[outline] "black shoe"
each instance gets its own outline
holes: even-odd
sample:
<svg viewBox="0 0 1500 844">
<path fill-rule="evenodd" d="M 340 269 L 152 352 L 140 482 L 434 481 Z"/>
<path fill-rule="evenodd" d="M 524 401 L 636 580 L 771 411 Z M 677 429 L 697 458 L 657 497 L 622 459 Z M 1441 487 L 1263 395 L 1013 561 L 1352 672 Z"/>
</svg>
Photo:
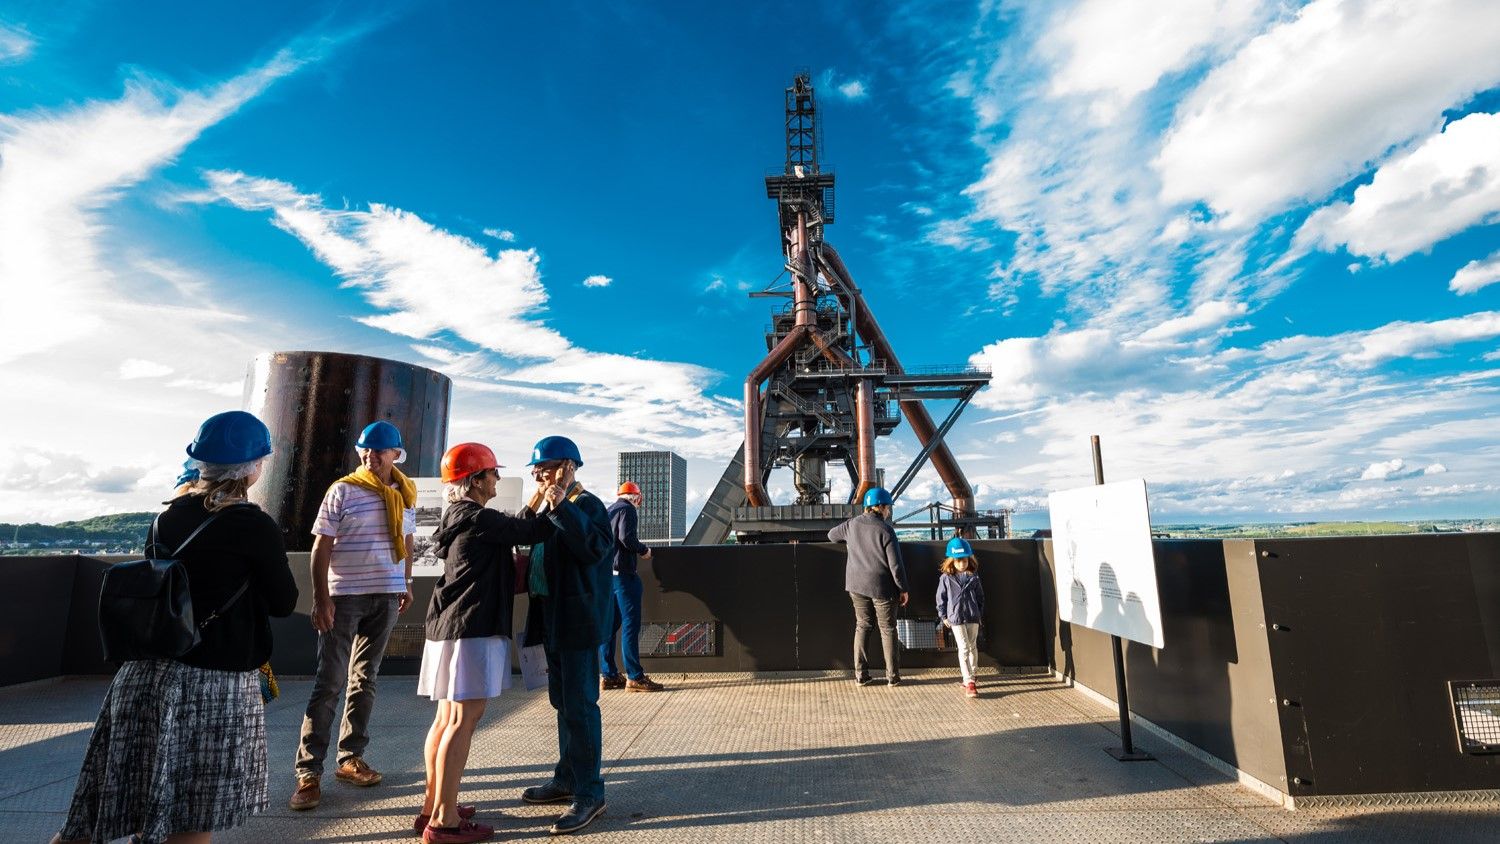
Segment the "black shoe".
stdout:
<svg viewBox="0 0 1500 844">
<path fill-rule="evenodd" d="M 607 804 L 602 800 L 595 801 L 583 800 L 577 800 L 568 809 L 554 824 L 548 831 L 552 834 L 567 834 L 582 829 L 603 813 Z"/>
<path fill-rule="evenodd" d="M 522 793 L 521 798 L 524 803 L 541 804 L 569 801 L 574 798 L 573 793 L 560 787 L 555 783 L 550 782 L 544 785 L 526 788 Z"/>
<path fill-rule="evenodd" d="M 898 675 L 887 677 L 887 686 L 895 686 L 901 684 L 901 677 Z"/>
<path fill-rule="evenodd" d="M 873 682 L 871 676 L 866 675 L 856 678 L 856 682 L 858 686 L 866 686 Z"/>
</svg>

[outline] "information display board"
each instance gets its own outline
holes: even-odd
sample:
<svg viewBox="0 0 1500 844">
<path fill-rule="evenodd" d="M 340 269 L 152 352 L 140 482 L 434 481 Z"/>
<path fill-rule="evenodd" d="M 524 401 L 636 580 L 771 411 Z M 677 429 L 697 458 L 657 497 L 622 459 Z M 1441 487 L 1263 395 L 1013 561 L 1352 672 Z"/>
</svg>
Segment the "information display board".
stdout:
<svg viewBox="0 0 1500 844">
<path fill-rule="evenodd" d="M 411 550 L 413 557 L 413 576 L 437 577 L 443 573 L 443 561 L 436 557 L 432 537 L 439 525 L 444 507 L 443 484 L 440 478 L 414 477 L 413 481 L 417 488 L 415 547 Z M 514 515 L 523 506 L 522 497 L 523 480 L 518 477 L 501 477 L 497 484 L 497 495 L 485 506 Z"/>
<path fill-rule="evenodd" d="M 1142 478 L 1051 493 L 1048 500 L 1053 537 L 1054 568 L 1059 619 L 1158 648 L 1164 647 L 1158 589 L 1151 538 L 1146 485 Z"/>
</svg>

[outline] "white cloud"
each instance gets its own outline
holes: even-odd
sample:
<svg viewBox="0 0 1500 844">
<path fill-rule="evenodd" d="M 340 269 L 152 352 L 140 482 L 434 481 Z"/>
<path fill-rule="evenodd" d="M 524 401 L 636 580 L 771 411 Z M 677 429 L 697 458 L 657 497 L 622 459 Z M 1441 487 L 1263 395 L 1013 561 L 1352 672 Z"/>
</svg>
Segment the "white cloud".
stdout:
<svg viewBox="0 0 1500 844">
<path fill-rule="evenodd" d="M 139 77 L 129 82 L 121 100 L 89 103 L 59 111 L 0 117 L 0 277 L 12 282 L 13 298 L 6 307 L 29 315 L 0 332 L 0 363 L 45 351 L 99 331 L 104 322 L 99 305 L 114 298 L 115 271 L 100 260 L 98 239 L 104 226 L 97 214 L 127 189 L 173 159 L 205 129 L 220 122 L 276 80 L 297 69 L 304 61 L 285 51 L 270 62 L 201 93 L 170 88 Z"/>
<path fill-rule="evenodd" d="M 592 275 L 584 279 L 583 286 L 591 288 L 600 288 L 609 286 L 614 279 L 603 275 Z"/>
<path fill-rule="evenodd" d="M 1166 201 L 1178 203 L 1206 202 L 1231 227 L 1252 224 L 1296 199 L 1321 197 L 1394 147 L 1436 129 L 1442 111 L 1500 81 L 1500 5 L 1486 0 L 1432 0 L 1411 4 L 1400 0 L 1314 0 L 1288 20 L 1252 40 L 1231 59 L 1216 68 L 1180 106 L 1155 162 Z"/>
<path fill-rule="evenodd" d="M 1500 312 L 1489 311 L 1476 313 L 1456 318 L 1426 322 L 1396 322 L 1365 332 L 1354 332 L 1329 338 L 1327 347 L 1339 349 L 1339 361 L 1350 366 L 1371 367 L 1393 359 L 1429 355 L 1456 344 L 1500 337 Z"/>
<path fill-rule="evenodd" d="M 35 40 L 23 29 L 0 22 L 0 63 L 15 62 L 23 59 L 29 55 L 35 46 Z"/>
<path fill-rule="evenodd" d="M 205 175 L 214 194 L 238 209 L 271 212 L 273 224 L 301 240 L 342 279 L 345 286 L 358 289 L 376 313 L 356 317 L 362 324 L 415 339 L 418 353 L 486 385 L 482 390 L 524 396 L 547 405 L 567 405 L 567 425 L 611 436 L 627 430 L 640 442 L 669 445 L 682 454 L 722 453 L 737 429 L 733 408 L 703 393 L 718 374 L 696 365 L 597 352 L 578 347 L 560 331 L 544 323 L 548 298 L 535 250 L 506 249 L 492 257 L 478 243 L 431 225 L 413 213 L 374 203 L 366 210 L 330 209 L 320 196 L 301 192 L 287 183 L 218 170 Z M 448 334 L 482 349 L 485 355 L 444 354 Z"/>
<path fill-rule="evenodd" d="M 1471 227 L 1500 219 L 1500 114 L 1474 113 L 1454 121 L 1415 148 L 1386 162 L 1377 170 L 1371 182 L 1356 189 L 1351 202 L 1336 202 L 1310 215 L 1297 237 L 1329 250 L 1343 245 L 1353 255 L 1394 262 Z"/>
<path fill-rule="evenodd" d="M 1424 475 L 1435 475 L 1447 472 L 1446 466 L 1440 463 L 1434 463 L 1425 468 L 1422 473 Z"/>
<path fill-rule="evenodd" d="M 517 235 L 512 231 L 503 229 L 491 228 L 486 228 L 481 231 L 486 236 L 504 242 L 515 242 Z"/>
<path fill-rule="evenodd" d="M 849 100 L 860 100 L 867 97 L 868 93 L 864 82 L 856 79 L 839 85 L 837 89 L 840 94 L 845 98 Z"/>
<path fill-rule="evenodd" d="M 1164 321 L 1141 334 L 1137 339 L 1148 343 L 1177 340 L 1185 336 L 1219 328 L 1233 318 L 1244 315 L 1248 309 L 1244 302 L 1210 301 L 1199 305 L 1189 314 Z"/>
<path fill-rule="evenodd" d="M 1500 282 L 1500 250 L 1483 259 L 1477 259 L 1468 263 L 1457 271 L 1447 284 L 1450 290 L 1461 295 L 1470 294 L 1490 285 Z"/>
<path fill-rule="evenodd" d="M 1360 476 L 1360 480 L 1385 480 L 1402 472 L 1405 466 L 1404 460 L 1400 458 L 1395 458 L 1387 461 L 1372 463 L 1366 468 Z"/>
<path fill-rule="evenodd" d="M 158 378 L 173 373 L 173 368 L 164 364 L 132 358 L 122 362 L 119 368 L 120 377 L 127 380 L 147 378 Z"/>
<path fill-rule="evenodd" d="M 814 88 L 821 95 L 827 95 L 853 102 L 867 99 L 869 95 L 867 83 L 862 79 L 841 77 L 834 68 L 830 68 L 818 75 Z"/>
<path fill-rule="evenodd" d="M 1203 52 L 1243 38 L 1264 4 L 1259 0 L 1167 0 L 1150 3 L 1122 3 L 1117 0 L 1084 0 L 1076 5 L 1059 10 L 1039 46 L 1044 52 L 1065 55 L 1052 74 L 1048 91 L 1053 97 L 1080 94 L 1095 96 L 1090 115 L 1098 122 L 1111 121 L 1133 98 L 1155 87 L 1164 75 L 1183 68 Z"/>
</svg>

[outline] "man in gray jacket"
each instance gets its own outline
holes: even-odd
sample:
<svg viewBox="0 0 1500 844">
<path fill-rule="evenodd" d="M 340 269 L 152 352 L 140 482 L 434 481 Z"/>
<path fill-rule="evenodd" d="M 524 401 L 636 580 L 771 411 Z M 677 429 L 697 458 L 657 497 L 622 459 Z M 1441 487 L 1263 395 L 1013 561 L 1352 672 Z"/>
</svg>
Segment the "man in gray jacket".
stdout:
<svg viewBox="0 0 1500 844">
<path fill-rule="evenodd" d="M 830 542 L 847 542 L 846 586 L 855 612 L 854 663 L 857 684 L 863 686 L 872 682 L 868 670 L 867 644 L 872 621 L 879 624 L 888 686 L 900 683 L 899 652 L 895 621 L 897 602 L 904 607 L 908 601 L 907 578 L 895 532 L 890 522 L 893 499 L 887 490 L 878 487 L 868 491 L 862 500 L 866 512 L 833 528 L 828 535 Z"/>
</svg>

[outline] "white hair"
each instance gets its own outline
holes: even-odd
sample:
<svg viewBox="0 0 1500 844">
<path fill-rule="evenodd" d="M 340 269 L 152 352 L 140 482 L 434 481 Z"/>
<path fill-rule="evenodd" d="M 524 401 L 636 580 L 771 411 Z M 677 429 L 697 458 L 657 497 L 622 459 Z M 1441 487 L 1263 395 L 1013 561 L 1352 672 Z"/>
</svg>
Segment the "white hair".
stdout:
<svg viewBox="0 0 1500 844">
<path fill-rule="evenodd" d="M 473 473 L 454 481 L 445 483 L 443 487 L 444 498 L 445 502 L 451 504 L 456 503 L 469 497 L 469 493 L 474 485 L 474 480 L 477 473 Z"/>
</svg>

